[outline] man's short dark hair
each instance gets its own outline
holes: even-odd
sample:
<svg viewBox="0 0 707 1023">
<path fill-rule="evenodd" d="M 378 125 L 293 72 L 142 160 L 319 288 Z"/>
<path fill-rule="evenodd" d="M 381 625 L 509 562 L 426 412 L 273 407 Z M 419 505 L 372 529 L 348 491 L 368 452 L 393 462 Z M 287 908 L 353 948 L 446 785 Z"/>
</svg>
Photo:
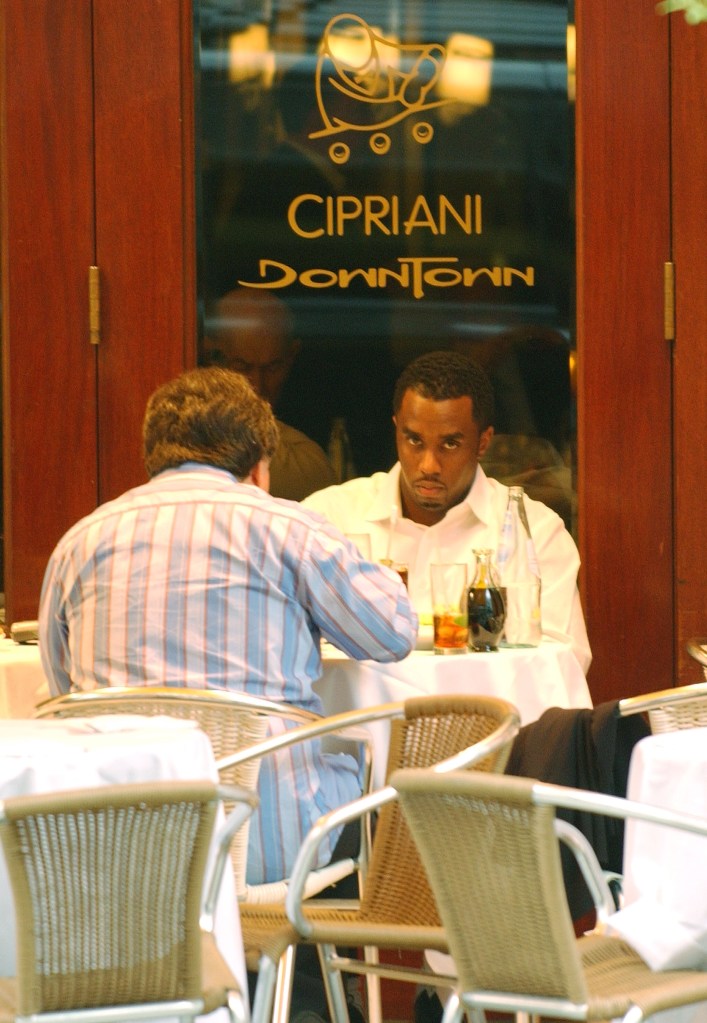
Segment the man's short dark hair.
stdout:
<svg viewBox="0 0 707 1023">
<path fill-rule="evenodd" d="M 492 424 L 494 416 L 494 396 L 491 382 L 482 367 L 470 358 L 452 351 L 435 351 L 424 354 L 413 361 L 404 369 L 395 386 L 393 398 L 393 409 L 396 416 L 399 411 L 405 391 L 412 390 L 433 401 L 439 401 L 468 396 L 472 399 L 472 416 L 482 431 Z"/>
<path fill-rule="evenodd" d="M 148 400 L 143 423 L 143 452 L 146 471 L 150 478 L 166 469 L 176 467 L 186 462 L 194 462 L 226 469 L 239 479 L 245 478 L 260 460 L 272 458 L 278 441 L 278 429 L 270 405 L 258 396 L 244 375 L 219 367 L 207 367 L 188 371 L 157 389 Z"/>
</svg>

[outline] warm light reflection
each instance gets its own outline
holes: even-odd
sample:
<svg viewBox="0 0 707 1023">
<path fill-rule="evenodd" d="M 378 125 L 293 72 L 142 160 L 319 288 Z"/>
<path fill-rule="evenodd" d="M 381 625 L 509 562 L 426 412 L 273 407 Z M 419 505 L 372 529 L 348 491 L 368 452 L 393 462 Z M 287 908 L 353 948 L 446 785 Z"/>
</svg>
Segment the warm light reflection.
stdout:
<svg viewBox="0 0 707 1023">
<path fill-rule="evenodd" d="M 268 27 L 261 23 L 252 23 L 242 31 L 229 35 L 229 81 L 236 83 L 259 79 L 267 88 L 272 84 L 275 68 L 275 54 L 269 47 Z"/>
<path fill-rule="evenodd" d="M 576 91 L 576 28 L 574 24 L 568 24 L 567 29 L 567 39 L 566 43 L 567 55 L 567 83 L 568 97 L 571 103 L 575 101 Z"/>
<path fill-rule="evenodd" d="M 381 28 L 351 20 L 338 24 L 327 34 L 326 43 L 327 49 L 332 59 L 351 70 L 362 72 L 369 71 L 373 62 L 382 67 L 396 70 L 400 65 L 400 50 L 398 37 L 384 33 Z"/>
<path fill-rule="evenodd" d="M 438 92 L 442 98 L 474 106 L 483 106 L 488 104 L 490 99 L 492 67 L 494 51 L 493 45 L 489 40 L 463 33 L 455 33 L 450 36 L 447 42 L 447 55 L 438 85 Z"/>
</svg>

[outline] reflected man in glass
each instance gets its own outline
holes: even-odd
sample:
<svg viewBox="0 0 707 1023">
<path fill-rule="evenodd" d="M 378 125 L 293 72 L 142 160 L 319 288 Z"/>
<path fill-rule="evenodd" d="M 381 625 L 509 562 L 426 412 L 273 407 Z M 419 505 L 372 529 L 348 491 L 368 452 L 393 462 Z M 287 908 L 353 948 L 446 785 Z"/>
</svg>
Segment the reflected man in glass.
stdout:
<svg viewBox="0 0 707 1023">
<path fill-rule="evenodd" d="M 299 351 L 299 341 L 293 337 L 292 320 L 287 306 L 273 293 L 240 287 L 226 293 L 215 305 L 212 316 L 208 321 L 202 361 L 237 371 L 246 376 L 254 388 L 275 410 L 283 387 Z M 336 482 L 334 472 L 325 453 L 317 443 L 295 428 L 278 420 L 280 439 L 270 465 L 270 491 L 273 496 L 299 501 L 315 491 Z"/>
</svg>

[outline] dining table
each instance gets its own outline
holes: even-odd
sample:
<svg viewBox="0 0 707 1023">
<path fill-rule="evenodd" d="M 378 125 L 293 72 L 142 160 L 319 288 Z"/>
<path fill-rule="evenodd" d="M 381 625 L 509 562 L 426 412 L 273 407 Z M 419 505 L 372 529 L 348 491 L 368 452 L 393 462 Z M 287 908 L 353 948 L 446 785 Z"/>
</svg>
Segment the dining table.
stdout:
<svg viewBox="0 0 707 1023">
<path fill-rule="evenodd" d="M 518 709 L 522 725 L 534 721 L 549 707 L 592 708 L 592 699 L 585 675 L 569 643 L 546 636 L 536 647 L 510 647 L 502 645 L 495 651 L 440 655 L 433 652 L 431 628 L 420 628 L 416 649 L 401 661 L 386 663 L 352 659 L 326 642 L 322 642 L 322 673 L 313 688 L 321 700 L 324 713 L 331 714 L 429 694 L 474 694 L 496 696 L 507 700 Z M 0 640 L 0 713 L 22 709 L 31 715 L 36 704 L 49 697 L 48 685 L 43 673 L 36 644 L 23 649 L 9 640 Z M 373 785 L 378 788 L 385 783 L 389 725 L 384 722 L 368 725 L 373 747 Z"/>
<path fill-rule="evenodd" d="M 15 718 L 30 718 L 37 704 L 48 698 L 50 694 L 47 680 L 41 664 L 37 642 L 19 643 L 0 633 L 0 719 Z"/>
<path fill-rule="evenodd" d="M 192 779 L 218 780 L 215 758 L 207 735 L 191 721 L 158 716 L 148 718 L 135 715 L 103 715 L 95 717 L 32 720 L 20 718 L 0 720 L 0 800 L 37 792 L 48 792 L 126 783 Z M 233 871 L 225 870 L 215 913 L 215 934 L 218 946 L 231 969 L 245 990 L 247 985 L 243 947 Z M 0 851 L 0 916 L 5 922 L 0 932 L 0 976 L 13 976 L 15 968 L 15 928 L 12 898 L 3 855 Z"/>
<path fill-rule="evenodd" d="M 610 918 L 610 931 L 624 939 L 655 969 L 707 969 L 707 836 L 631 819 L 625 827 L 622 899 L 621 909 Z M 630 799 L 707 819 L 707 727 L 696 727 L 649 735 L 635 745 L 630 762 L 627 795 Z M 656 1023 L 707 1023 L 707 1002 L 657 1014 Z"/>
<path fill-rule="evenodd" d="M 501 697 L 516 706 L 523 725 L 534 721 L 549 707 L 579 708 L 592 706 L 592 699 L 585 675 L 569 643 L 545 636 L 536 647 L 509 647 L 502 645 L 495 651 L 440 655 L 433 653 L 431 628 L 422 625 L 414 651 L 401 661 L 385 662 L 352 659 L 329 643 L 322 642 L 322 675 L 313 685 L 327 715 L 428 694 L 475 694 Z M 31 717 L 37 705 L 50 697 L 48 683 L 42 668 L 37 644 L 18 644 L 7 638 L 0 638 L 0 718 Z M 385 722 L 368 726 L 373 739 L 374 757 L 374 785 L 384 784 L 388 727 Z"/>
<path fill-rule="evenodd" d="M 313 688 L 321 699 L 325 713 L 332 714 L 430 694 L 474 694 L 500 697 L 512 703 L 518 710 L 523 725 L 535 721 L 548 707 L 579 708 L 592 707 L 592 699 L 585 675 L 569 643 L 545 637 L 537 647 L 500 647 L 495 651 L 473 652 L 451 655 L 438 655 L 433 652 L 431 640 L 427 643 L 423 632 L 417 648 L 401 661 L 384 663 L 367 660 L 353 660 L 329 644 L 322 644 L 323 673 Z M 379 722 L 367 726 L 373 740 L 373 781 L 376 788 L 385 783 L 388 724 Z"/>
</svg>

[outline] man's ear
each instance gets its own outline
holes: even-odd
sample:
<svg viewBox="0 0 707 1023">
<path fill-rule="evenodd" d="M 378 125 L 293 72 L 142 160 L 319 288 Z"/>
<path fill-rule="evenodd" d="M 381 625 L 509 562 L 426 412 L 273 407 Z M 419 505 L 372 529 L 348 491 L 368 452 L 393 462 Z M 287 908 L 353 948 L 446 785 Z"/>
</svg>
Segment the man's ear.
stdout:
<svg viewBox="0 0 707 1023">
<path fill-rule="evenodd" d="M 249 480 L 261 489 L 269 493 L 270 485 L 270 462 L 266 459 L 261 459 L 253 468 L 249 475 Z"/>
<path fill-rule="evenodd" d="M 494 430 L 493 426 L 490 426 L 481 433 L 479 441 L 478 456 L 480 458 L 484 455 L 491 441 L 494 434 Z"/>
</svg>

